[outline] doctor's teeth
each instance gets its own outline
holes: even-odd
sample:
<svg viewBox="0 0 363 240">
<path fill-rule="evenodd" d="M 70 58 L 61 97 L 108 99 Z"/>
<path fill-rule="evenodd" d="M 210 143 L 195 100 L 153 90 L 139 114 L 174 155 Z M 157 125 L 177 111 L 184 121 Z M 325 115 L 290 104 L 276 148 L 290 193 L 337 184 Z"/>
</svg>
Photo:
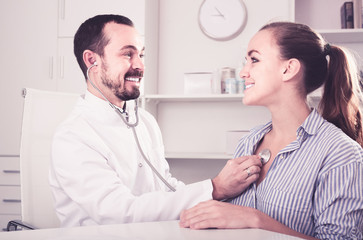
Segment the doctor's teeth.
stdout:
<svg viewBox="0 0 363 240">
<path fill-rule="evenodd" d="M 125 79 L 128 81 L 138 82 L 139 80 L 139 78 L 132 78 L 130 77 Z"/>
</svg>

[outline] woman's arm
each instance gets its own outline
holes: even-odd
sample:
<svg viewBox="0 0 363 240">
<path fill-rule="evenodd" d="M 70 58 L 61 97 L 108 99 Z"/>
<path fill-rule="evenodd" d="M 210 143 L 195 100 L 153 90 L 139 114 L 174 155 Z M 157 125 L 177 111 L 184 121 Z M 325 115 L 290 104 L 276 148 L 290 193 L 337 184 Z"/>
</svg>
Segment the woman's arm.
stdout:
<svg viewBox="0 0 363 240">
<path fill-rule="evenodd" d="M 271 231 L 307 239 L 317 239 L 298 232 L 286 226 L 265 214 L 253 208 L 235 205 L 228 203 L 211 200 L 200 203 L 194 207 L 182 212 L 180 218 L 180 226 L 186 228 L 198 229 L 213 228 L 228 228 L 232 229 L 241 228 L 257 228 Z"/>
</svg>

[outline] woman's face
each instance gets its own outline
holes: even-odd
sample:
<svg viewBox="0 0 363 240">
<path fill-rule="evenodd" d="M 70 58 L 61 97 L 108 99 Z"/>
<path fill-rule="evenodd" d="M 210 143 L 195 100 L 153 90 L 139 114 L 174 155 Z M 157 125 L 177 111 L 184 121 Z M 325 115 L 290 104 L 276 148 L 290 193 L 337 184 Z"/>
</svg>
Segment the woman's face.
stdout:
<svg viewBox="0 0 363 240">
<path fill-rule="evenodd" d="M 245 79 L 246 88 L 244 92 L 245 95 L 243 101 L 244 105 L 255 105 L 268 106 L 275 103 L 278 103 L 279 98 L 278 98 L 282 83 L 282 76 L 285 70 L 284 65 L 284 61 L 280 59 L 280 54 L 278 46 L 276 45 L 273 37 L 273 33 L 269 30 L 261 30 L 250 41 L 247 49 L 246 64 L 240 73 L 240 77 Z"/>
</svg>

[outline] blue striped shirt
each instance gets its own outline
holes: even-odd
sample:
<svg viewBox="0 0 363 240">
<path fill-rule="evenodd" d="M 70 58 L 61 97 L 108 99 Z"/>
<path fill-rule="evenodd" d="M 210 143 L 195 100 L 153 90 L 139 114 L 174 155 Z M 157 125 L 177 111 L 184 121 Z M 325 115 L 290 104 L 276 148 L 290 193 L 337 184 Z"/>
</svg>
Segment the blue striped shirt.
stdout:
<svg viewBox="0 0 363 240">
<path fill-rule="evenodd" d="M 325 120 L 314 109 L 304 122 L 297 130 L 297 139 L 280 151 L 276 156 L 265 178 L 258 186 L 252 184 L 239 196 L 229 201 L 234 204 L 256 208 L 285 225 L 299 232 L 322 239 L 363 239 L 363 149 L 359 144 L 344 134 L 341 130 Z M 235 152 L 235 157 L 250 155 L 254 154 L 259 142 L 272 128 L 272 123 L 270 122 L 265 125 L 255 128 L 246 136 L 241 139 Z"/>
</svg>

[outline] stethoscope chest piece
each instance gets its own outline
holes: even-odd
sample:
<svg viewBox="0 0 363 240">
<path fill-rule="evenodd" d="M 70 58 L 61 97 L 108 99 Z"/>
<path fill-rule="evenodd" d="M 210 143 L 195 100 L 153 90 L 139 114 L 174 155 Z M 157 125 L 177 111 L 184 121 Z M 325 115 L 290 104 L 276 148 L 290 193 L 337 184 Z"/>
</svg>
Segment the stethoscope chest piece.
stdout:
<svg viewBox="0 0 363 240">
<path fill-rule="evenodd" d="M 264 149 L 258 154 L 261 158 L 261 163 L 264 165 L 270 160 L 271 154 L 270 150 L 268 149 Z"/>
</svg>

